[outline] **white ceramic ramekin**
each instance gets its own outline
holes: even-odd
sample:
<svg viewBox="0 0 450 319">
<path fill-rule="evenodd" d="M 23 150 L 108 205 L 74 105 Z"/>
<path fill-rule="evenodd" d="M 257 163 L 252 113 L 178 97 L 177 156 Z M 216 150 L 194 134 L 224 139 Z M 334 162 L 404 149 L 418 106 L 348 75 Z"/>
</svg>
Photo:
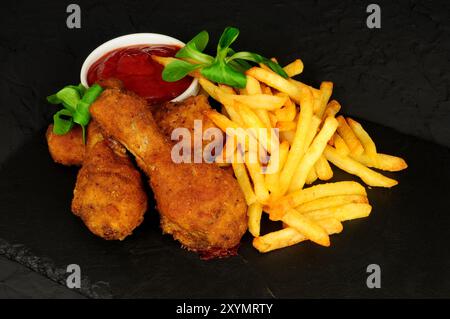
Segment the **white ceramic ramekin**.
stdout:
<svg viewBox="0 0 450 319">
<path fill-rule="evenodd" d="M 136 33 L 122 36 L 115 38 L 104 43 L 90 53 L 82 65 L 80 76 L 81 83 L 86 87 L 88 87 L 87 76 L 88 71 L 92 64 L 107 53 L 119 48 L 135 45 L 177 45 L 184 46 L 185 44 L 179 40 L 169 36 L 155 33 Z M 190 96 L 197 95 L 199 88 L 198 80 L 194 78 L 191 84 L 183 93 L 172 100 L 174 102 L 182 101 Z"/>
</svg>

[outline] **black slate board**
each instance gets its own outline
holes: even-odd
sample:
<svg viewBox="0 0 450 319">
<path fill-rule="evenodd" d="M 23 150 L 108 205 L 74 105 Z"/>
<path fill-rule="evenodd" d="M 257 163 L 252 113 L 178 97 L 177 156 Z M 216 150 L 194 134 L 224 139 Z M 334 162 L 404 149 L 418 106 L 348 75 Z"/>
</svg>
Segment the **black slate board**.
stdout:
<svg viewBox="0 0 450 319">
<path fill-rule="evenodd" d="M 75 299 L 86 298 L 74 290 L 70 290 L 47 278 L 38 273 L 33 271 L 26 267 L 16 262 L 10 260 L 0 255 L 0 297 L 3 298 L 13 299 L 22 298 L 54 298 Z"/>
<path fill-rule="evenodd" d="M 399 179 L 399 185 L 391 189 L 368 188 L 369 199 L 374 208 L 370 218 L 345 222 L 343 234 L 332 236 L 332 248 L 324 248 L 310 243 L 306 243 L 264 255 L 252 248 L 249 234 L 244 237 L 238 256 L 222 260 L 202 261 L 195 254 L 185 251 L 169 236 L 160 235 L 157 211 L 149 210 L 146 214 L 145 221 L 132 236 L 121 242 L 108 242 L 91 235 L 79 219 L 70 213 L 70 203 L 77 170 L 54 164 L 48 155 L 43 132 L 30 140 L 6 162 L 0 174 L 0 202 L 2 206 L 0 217 L 0 238 L 8 240 L 0 243 L 0 252 L 59 282 L 64 283 L 66 265 L 74 263 L 81 265 L 83 281 L 81 293 L 91 297 L 232 297 L 267 297 L 288 298 L 311 297 L 442 297 L 450 295 L 450 251 L 445 247 L 450 241 L 450 217 L 447 206 L 450 150 L 379 126 L 363 122 L 378 143 L 381 152 L 392 153 L 405 157 L 410 165 L 407 171 L 388 175 Z M 371 263 L 380 264 L 382 273 L 382 289 L 368 289 L 366 285 L 366 267 Z M 356 179 L 335 168 L 335 180 Z M 275 227 L 271 222 L 265 221 L 265 230 Z"/>
</svg>

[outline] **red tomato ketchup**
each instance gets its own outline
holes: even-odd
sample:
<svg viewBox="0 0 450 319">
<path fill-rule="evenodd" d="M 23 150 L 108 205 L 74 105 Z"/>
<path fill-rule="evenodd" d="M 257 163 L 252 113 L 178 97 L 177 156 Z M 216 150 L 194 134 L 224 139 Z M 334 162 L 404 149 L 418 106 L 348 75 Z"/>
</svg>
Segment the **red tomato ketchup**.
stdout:
<svg viewBox="0 0 450 319">
<path fill-rule="evenodd" d="M 137 45 L 116 49 L 106 54 L 96 61 L 88 70 L 87 79 L 89 85 L 94 84 L 97 80 L 111 78 L 116 78 L 122 81 L 125 88 L 134 92 L 145 99 L 151 104 L 159 103 L 171 100 L 185 91 L 192 82 L 192 78 L 186 77 L 176 82 L 167 82 L 162 79 L 162 75 L 163 66 L 153 60 L 152 55 L 167 57 L 173 57 L 181 47 L 170 45 Z"/>
</svg>

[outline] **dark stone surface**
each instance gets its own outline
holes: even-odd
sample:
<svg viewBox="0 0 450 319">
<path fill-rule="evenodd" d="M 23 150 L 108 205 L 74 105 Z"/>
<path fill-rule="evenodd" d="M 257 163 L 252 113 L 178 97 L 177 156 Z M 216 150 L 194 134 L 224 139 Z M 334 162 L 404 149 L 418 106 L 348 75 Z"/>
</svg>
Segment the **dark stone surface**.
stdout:
<svg viewBox="0 0 450 319">
<path fill-rule="evenodd" d="M 20 298 L 50 298 L 79 299 L 84 297 L 75 291 L 68 289 L 54 282 L 38 273 L 34 272 L 18 263 L 11 261 L 4 257 L 0 256 L 0 297 L 3 298 L 13 299 Z"/>
<path fill-rule="evenodd" d="M 448 148 L 400 134 L 383 126 L 450 147 L 449 57 L 450 35 L 449 3 L 444 1 L 378 1 L 382 10 L 382 29 L 369 31 L 366 26 L 366 6 L 373 1 L 257 1 L 75 1 L 82 7 L 82 30 L 70 30 L 65 27 L 66 6 L 73 1 L 24 1 L 2 2 L 0 8 L 0 236 L 0 254 L 19 262 L 32 270 L 22 278 L 36 278 L 37 273 L 63 284 L 66 264 L 77 263 L 82 267 L 83 285 L 81 294 L 88 297 L 433 297 L 449 296 L 450 264 L 447 204 L 450 154 Z M 397 174 L 401 184 L 391 190 L 373 189 L 368 192 L 374 209 L 370 219 L 346 223 L 343 234 L 332 238 L 333 246 L 328 249 L 306 244 L 263 255 L 258 254 L 251 246 L 250 237 L 245 237 L 238 257 L 206 263 L 182 249 L 169 236 L 161 236 L 156 211 L 148 211 L 145 222 L 132 237 L 121 243 L 111 243 L 95 238 L 69 210 L 76 170 L 52 164 L 45 147 L 43 131 L 55 110 L 44 98 L 65 84 L 78 82 L 81 64 L 90 51 L 105 41 L 120 35 L 137 32 L 160 32 L 186 41 L 201 29 L 208 29 L 215 40 L 226 25 L 235 25 L 242 30 L 235 49 L 254 50 L 268 56 L 276 56 L 284 64 L 299 56 L 305 62 L 305 72 L 299 79 L 317 86 L 323 79 L 335 82 L 334 97 L 342 103 L 344 113 L 381 124 L 368 126 L 382 151 L 405 156 L 410 164 L 408 171 Z M 382 266 L 382 290 L 368 290 L 365 285 L 365 267 L 372 262 Z M 2 297 L 39 295 L 38 289 L 20 291 L 0 293 Z M 42 297 L 54 297 L 54 284 L 49 281 L 48 290 L 41 288 Z M 0 281 L 11 266 L 2 262 L 0 266 Z M 338 178 L 349 178 L 345 173 L 339 173 Z"/>
<path fill-rule="evenodd" d="M 157 211 L 150 209 L 146 214 L 144 223 L 124 242 L 108 242 L 94 236 L 84 226 L 81 221 L 70 212 L 70 203 L 76 176 L 76 169 L 55 165 L 48 155 L 42 131 L 11 156 L 0 173 L 0 237 L 8 240 L 0 242 L 0 253 L 58 282 L 64 283 L 66 265 L 74 263 L 80 265 L 83 279 L 81 294 L 90 297 L 173 297 L 186 298 L 219 297 L 231 298 L 240 297 L 292 298 L 311 297 L 448 297 L 450 290 L 450 252 L 447 247 L 450 241 L 447 185 L 450 178 L 450 150 L 373 124 L 362 122 L 378 143 L 380 152 L 394 153 L 407 159 L 409 164 L 407 171 L 387 175 L 397 178 L 400 184 L 392 189 L 368 188 L 368 196 L 374 210 L 369 218 L 344 223 L 344 233 L 332 237 L 332 247 L 326 248 L 306 243 L 264 255 L 252 248 L 250 235 L 244 237 L 238 256 L 224 260 L 202 261 L 194 254 L 184 250 L 169 236 L 161 235 Z M 380 264 L 382 271 L 382 289 L 368 289 L 366 285 L 366 267 L 371 263 Z M 354 179 L 354 177 L 335 169 L 335 181 Z M 273 223 L 264 221 L 264 232 L 273 227 Z"/>
</svg>

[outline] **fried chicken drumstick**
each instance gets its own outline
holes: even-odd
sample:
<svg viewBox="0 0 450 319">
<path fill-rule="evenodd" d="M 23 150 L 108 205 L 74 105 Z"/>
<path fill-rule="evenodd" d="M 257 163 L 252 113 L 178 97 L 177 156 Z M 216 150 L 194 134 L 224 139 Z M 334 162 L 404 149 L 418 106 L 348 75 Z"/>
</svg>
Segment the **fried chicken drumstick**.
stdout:
<svg viewBox="0 0 450 319">
<path fill-rule="evenodd" d="M 163 135 L 152 116 L 150 108 L 144 100 L 132 93 L 119 89 L 107 89 L 102 94 L 90 107 L 91 115 L 101 127 L 103 131 L 125 146 L 136 158 L 138 164 L 150 179 L 150 184 L 153 190 L 161 218 L 161 225 L 163 232 L 171 234 L 188 249 L 198 252 L 205 258 L 225 256 L 230 254 L 234 254 L 241 239 L 247 228 L 246 205 L 243 195 L 236 180 L 228 173 L 213 164 L 177 164 L 172 161 L 171 156 L 172 143 Z"/>
<path fill-rule="evenodd" d="M 147 208 L 147 198 L 139 172 L 133 165 L 123 146 L 112 140 L 104 139 L 99 127 L 95 122 L 91 122 L 88 127 L 88 136 L 85 154 L 82 166 L 78 174 L 72 204 L 72 210 L 74 214 L 80 217 L 91 232 L 107 240 L 122 240 L 132 232 L 143 220 L 143 216 Z"/>
<path fill-rule="evenodd" d="M 144 214 L 147 208 L 147 196 L 143 187 L 139 171 L 132 164 L 123 146 L 111 139 L 105 139 L 98 125 L 93 120 L 88 127 L 87 146 L 83 143 L 81 126 L 74 126 L 66 135 L 58 135 L 53 132 L 53 125 L 49 125 L 46 135 L 49 151 L 54 161 L 67 166 L 82 166 L 78 174 L 72 204 L 72 212 L 81 218 L 91 232 L 107 240 L 121 240 L 128 236 L 142 222 Z M 102 87 L 121 87 L 121 82 L 114 79 L 108 79 L 101 82 Z"/>
<path fill-rule="evenodd" d="M 82 139 L 82 131 L 81 126 L 76 126 L 72 128 L 69 132 L 64 135 L 58 135 L 53 132 L 53 124 L 50 124 L 46 132 L 46 137 L 49 151 L 52 158 L 55 162 L 63 165 L 70 166 L 80 166 L 82 165 L 85 153 L 85 146 Z"/>
</svg>

